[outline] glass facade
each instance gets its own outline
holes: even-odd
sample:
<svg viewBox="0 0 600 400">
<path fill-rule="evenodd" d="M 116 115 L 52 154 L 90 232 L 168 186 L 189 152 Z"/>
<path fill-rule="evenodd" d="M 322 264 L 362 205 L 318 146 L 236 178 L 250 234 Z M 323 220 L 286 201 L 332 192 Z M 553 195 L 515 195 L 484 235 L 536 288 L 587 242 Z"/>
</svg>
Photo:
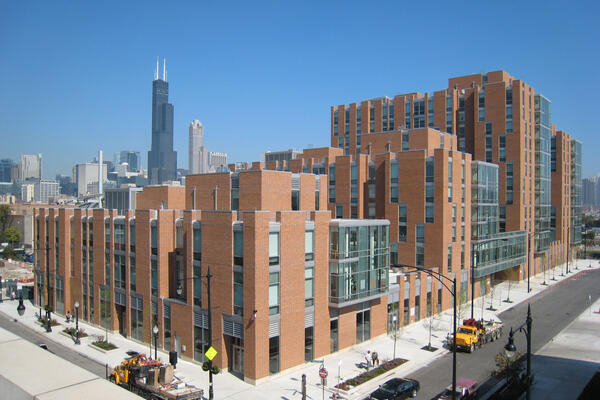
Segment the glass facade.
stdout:
<svg viewBox="0 0 600 400">
<path fill-rule="evenodd" d="M 329 302 L 334 305 L 342 306 L 372 298 L 383 296 L 388 290 L 389 252 L 389 222 L 385 220 L 332 220 L 330 224 L 330 283 Z"/>
<path fill-rule="evenodd" d="M 498 196 L 498 165 L 479 161 L 473 161 L 471 166 L 472 172 L 472 178 L 471 182 L 472 188 L 471 228 L 472 236 L 472 264 L 474 268 L 474 277 L 479 278 L 524 263 L 526 259 L 526 231 L 499 232 L 500 211 Z"/>
<path fill-rule="evenodd" d="M 472 223 L 471 228 L 472 240 L 486 239 L 498 233 L 498 211 L 499 207 L 498 198 L 498 165 L 478 161 L 473 161 L 471 165 L 472 176 L 471 203 L 471 213 Z"/>
<path fill-rule="evenodd" d="M 550 110 L 551 102 L 542 95 L 535 95 L 535 223 L 535 241 L 534 246 L 536 253 L 543 252 L 549 248 L 551 237 L 550 223 L 551 213 L 551 151 L 550 147 L 551 143 L 551 112 Z"/>
</svg>

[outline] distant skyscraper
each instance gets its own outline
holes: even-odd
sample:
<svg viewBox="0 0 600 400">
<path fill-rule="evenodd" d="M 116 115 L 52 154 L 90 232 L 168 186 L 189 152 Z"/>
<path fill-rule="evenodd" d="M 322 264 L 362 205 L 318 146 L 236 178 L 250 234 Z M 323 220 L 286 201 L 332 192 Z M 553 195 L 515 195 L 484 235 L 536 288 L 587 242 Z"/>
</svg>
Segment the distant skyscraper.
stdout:
<svg viewBox="0 0 600 400">
<path fill-rule="evenodd" d="M 189 169 L 188 173 L 191 174 L 208 173 L 208 150 L 203 144 L 204 129 L 202 123 L 197 120 L 193 120 L 190 124 L 189 128 L 188 161 Z"/>
<path fill-rule="evenodd" d="M 163 76 L 160 80 L 158 58 L 152 92 L 152 138 L 151 149 L 148 153 L 148 176 L 150 184 L 160 184 L 167 181 L 176 179 L 177 161 L 177 155 L 173 148 L 173 116 L 174 112 L 173 105 L 168 102 L 168 86 L 166 68 L 166 61 L 164 61 L 163 72 Z"/>
<path fill-rule="evenodd" d="M 140 171 L 141 167 L 141 158 L 139 152 L 125 150 L 118 153 L 118 158 L 116 154 L 116 164 L 119 165 L 124 163 L 128 164 L 127 172 L 136 172 Z"/>
<path fill-rule="evenodd" d="M 41 153 L 37 155 L 21 155 L 19 160 L 18 173 L 18 179 L 24 181 L 28 179 L 42 179 L 42 158 Z"/>
<path fill-rule="evenodd" d="M 209 152 L 209 170 L 212 172 L 219 170 L 220 167 L 226 167 L 227 165 L 227 153 L 221 152 Z"/>
<path fill-rule="evenodd" d="M 12 182 L 12 171 L 14 163 L 11 159 L 3 159 L 1 160 L 0 161 L 0 182 Z"/>
</svg>

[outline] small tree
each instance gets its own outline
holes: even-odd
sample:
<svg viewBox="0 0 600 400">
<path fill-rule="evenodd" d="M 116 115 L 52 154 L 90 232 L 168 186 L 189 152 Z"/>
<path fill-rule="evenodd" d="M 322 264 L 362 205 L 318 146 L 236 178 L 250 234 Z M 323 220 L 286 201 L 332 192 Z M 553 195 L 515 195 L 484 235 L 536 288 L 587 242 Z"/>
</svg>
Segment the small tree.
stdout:
<svg viewBox="0 0 600 400">
<path fill-rule="evenodd" d="M 431 344 L 432 330 L 437 330 L 440 321 L 439 319 L 439 315 L 437 314 L 432 314 L 424 320 L 423 324 L 424 328 L 428 331 L 429 337 L 427 348 L 429 350 L 433 349 L 432 348 Z"/>
<path fill-rule="evenodd" d="M 517 351 L 512 359 L 508 358 L 506 354 L 502 351 L 495 356 L 496 369 L 492 372 L 494 376 L 500 379 L 506 379 L 507 383 L 511 383 L 517 381 L 520 377 L 521 373 L 523 369 L 523 363 L 522 354 Z"/>
<path fill-rule="evenodd" d="M 21 239 L 21 234 L 19 230 L 15 227 L 8 227 L 4 232 L 5 239 L 6 239 L 13 248 L 20 243 Z"/>
<path fill-rule="evenodd" d="M 13 221 L 13 217 L 11 207 L 6 204 L 0 205 L 0 242 L 5 242 L 5 232 L 11 225 Z"/>
</svg>

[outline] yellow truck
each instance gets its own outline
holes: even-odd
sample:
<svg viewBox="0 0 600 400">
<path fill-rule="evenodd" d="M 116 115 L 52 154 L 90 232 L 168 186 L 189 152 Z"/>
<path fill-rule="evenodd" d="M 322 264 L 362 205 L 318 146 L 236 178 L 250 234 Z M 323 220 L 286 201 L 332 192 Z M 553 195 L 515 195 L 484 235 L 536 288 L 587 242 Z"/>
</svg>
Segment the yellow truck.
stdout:
<svg viewBox="0 0 600 400">
<path fill-rule="evenodd" d="M 468 319 L 463 321 L 463 324 L 457 328 L 456 340 L 452 337 L 450 344 L 451 346 L 455 346 L 459 349 L 468 351 L 470 353 L 484 344 L 496 340 L 501 336 L 504 323 L 492 320 L 488 321 L 480 320 Z"/>
<path fill-rule="evenodd" d="M 147 359 L 144 354 L 140 354 L 133 352 L 130 357 L 126 359 L 114 368 L 110 376 L 110 380 L 116 384 L 125 388 L 134 393 L 148 399 L 167 400 L 202 400 L 203 396 L 203 390 L 184 383 L 173 377 L 173 365 L 164 365 L 160 361 Z"/>
</svg>

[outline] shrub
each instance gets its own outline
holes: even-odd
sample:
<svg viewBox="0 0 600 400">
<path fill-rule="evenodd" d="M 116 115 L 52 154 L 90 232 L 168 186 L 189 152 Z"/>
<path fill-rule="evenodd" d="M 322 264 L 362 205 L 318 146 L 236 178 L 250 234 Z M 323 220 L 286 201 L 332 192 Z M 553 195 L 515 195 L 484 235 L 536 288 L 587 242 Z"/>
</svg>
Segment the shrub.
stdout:
<svg viewBox="0 0 600 400">
<path fill-rule="evenodd" d="M 43 318 L 38 318 L 38 322 L 43 326 L 47 326 L 47 318 L 45 317 L 41 317 Z M 51 319 L 50 324 L 52 326 L 56 326 L 61 325 L 55 320 L 57 319 Z"/>
<path fill-rule="evenodd" d="M 66 328 L 62 331 L 74 337 L 77 335 L 77 330 L 73 327 L 70 327 Z M 89 335 L 83 330 L 85 329 L 79 329 L 79 338 L 87 337 Z"/>
<path fill-rule="evenodd" d="M 102 340 L 99 340 L 92 343 L 95 346 L 107 351 L 112 350 L 117 348 L 118 347 L 113 344 Z"/>
<path fill-rule="evenodd" d="M 408 361 L 407 359 L 395 358 L 397 359 L 382 362 L 380 366 L 376 367 L 353 378 L 347 380 L 335 386 L 337 388 L 348 391 L 351 387 L 354 387 L 366 382 L 378 376 L 387 372 Z"/>
</svg>

